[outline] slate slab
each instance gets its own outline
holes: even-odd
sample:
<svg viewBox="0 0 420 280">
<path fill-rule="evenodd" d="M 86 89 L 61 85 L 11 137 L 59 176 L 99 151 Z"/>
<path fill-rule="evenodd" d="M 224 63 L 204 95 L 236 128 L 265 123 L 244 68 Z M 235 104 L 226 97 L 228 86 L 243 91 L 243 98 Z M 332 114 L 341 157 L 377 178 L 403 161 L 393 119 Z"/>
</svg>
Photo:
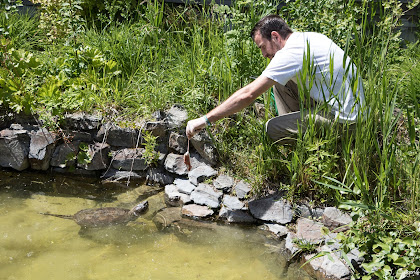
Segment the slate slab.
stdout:
<svg viewBox="0 0 420 280">
<path fill-rule="evenodd" d="M 218 208 L 220 204 L 220 198 L 222 197 L 223 193 L 219 191 L 214 190 L 210 185 L 202 183 L 200 183 L 194 190 L 191 194 L 191 198 L 196 204 L 205 205 L 211 208 Z"/>
<path fill-rule="evenodd" d="M 44 128 L 43 128 L 33 133 L 29 136 L 31 137 L 28 157 L 32 169 L 39 170 L 47 170 L 50 166 L 50 161 L 55 147 L 56 135 Z"/>
<path fill-rule="evenodd" d="M 282 224 L 286 224 L 291 222 L 294 216 L 294 212 L 291 205 L 286 201 L 277 197 L 271 197 L 267 198 L 261 199 L 251 201 L 247 204 L 252 215 L 256 218 L 265 221 L 274 222 Z"/>
<path fill-rule="evenodd" d="M 188 172 L 188 176 L 189 180 L 192 184 L 197 185 L 202 182 L 209 178 L 213 177 L 217 175 L 217 171 L 210 166 L 206 165 L 202 165 L 195 168 Z"/>
<path fill-rule="evenodd" d="M 227 222 L 232 223 L 252 223 L 256 222 L 256 219 L 250 215 L 247 211 L 241 210 L 233 210 L 228 208 L 224 206 L 222 206 L 219 212 L 219 217 L 227 220 Z"/>
<path fill-rule="evenodd" d="M 344 226 L 349 224 L 353 221 L 349 215 L 334 207 L 326 207 L 323 213 L 322 217 L 322 221 L 324 225 L 331 229 L 335 229 L 336 233 L 338 231 L 344 231 L 349 229 L 349 227 L 344 227 Z"/>
<path fill-rule="evenodd" d="M 222 174 L 215 179 L 213 183 L 216 188 L 216 189 L 224 191 L 225 193 L 229 193 L 230 192 L 232 188 L 234 183 L 234 179 L 228 175 Z"/>
<path fill-rule="evenodd" d="M 297 220 L 296 227 L 296 234 L 297 238 L 302 239 L 311 243 L 315 243 L 317 244 L 321 243 L 324 239 L 325 237 L 322 232 L 323 224 L 306 218 L 300 218 Z"/>
<path fill-rule="evenodd" d="M 205 206 L 194 204 L 190 204 L 188 205 L 184 205 L 181 210 L 182 215 L 189 217 L 198 218 L 203 218 L 211 216 L 214 214 L 214 211 Z"/>
<path fill-rule="evenodd" d="M 242 199 L 246 198 L 249 194 L 251 190 L 252 189 L 250 184 L 249 184 L 243 180 L 241 180 L 236 184 L 234 188 L 234 192 L 238 198 Z"/>
<path fill-rule="evenodd" d="M 12 130 L 6 129 L 1 131 L 0 132 L 0 166 L 5 167 L 9 167 L 14 169 L 18 171 L 21 171 L 29 167 L 29 162 L 28 158 L 30 141 L 30 136 L 26 130 Z"/>
</svg>

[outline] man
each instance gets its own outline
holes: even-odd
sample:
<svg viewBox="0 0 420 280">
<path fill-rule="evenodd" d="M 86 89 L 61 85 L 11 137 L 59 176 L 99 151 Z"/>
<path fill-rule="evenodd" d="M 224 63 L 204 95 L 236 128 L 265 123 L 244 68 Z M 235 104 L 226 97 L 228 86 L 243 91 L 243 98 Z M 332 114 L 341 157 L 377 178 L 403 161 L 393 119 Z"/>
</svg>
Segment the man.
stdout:
<svg viewBox="0 0 420 280">
<path fill-rule="evenodd" d="M 276 107 L 279 116 L 270 120 L 266 124 L 266 131 L 270 138 L 276 141 L 281 141 L 297 133 L 299 126 L 305 128 L 304 120 L 310 113 L 311 106 L 326 104 L 330 108 L 316 113 L 316 120 L 325 121 L 331 121 L 336 120 L 340 123 L 353 123 L 358 116 L 364 100 L 361 78 L 356 75 L 356 69 L 348 57 L 344 57 L 344 51 L 328 38 L 321 34 L 309 32 L 293 32 L 281 17 L 274 15 L 270 15 L 261 19 L 252 30 L 251 36 L 265 58 L 272 60 L 260 76 L 252 82 L 237 91 L 221 104 L 202 117 L 188 121 L 186 129 L 186 134 L 189 139 L 202 129 L 211 123 L 235 113 L 250 105 L 255 99 L 273 86 Z M 309 108 L 300 108 L 298 84 L 308 92 L 310 96 Z M 311 74 L 311 78 L 302 76 L 307 69 Z"/>
</svg>

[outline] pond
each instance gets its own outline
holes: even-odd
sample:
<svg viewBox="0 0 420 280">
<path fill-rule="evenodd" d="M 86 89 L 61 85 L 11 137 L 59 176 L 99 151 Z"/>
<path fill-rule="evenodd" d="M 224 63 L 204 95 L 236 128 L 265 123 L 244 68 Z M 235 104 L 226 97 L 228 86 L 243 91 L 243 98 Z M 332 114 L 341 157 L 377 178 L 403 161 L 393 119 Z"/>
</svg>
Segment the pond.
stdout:
<svg viewBox="0 0 420 280">
<path fill-rule="evenodd" d="M 308 279 L 312 279 L 296 264 L 287 265 L 286 257 L 282 255 L 283 245 L 278 241 L 267 237 L 265 232 L 259 230 L 255 227 L 247 228 L 230 225 L 217 225 L 210 227 L 181 229 L 177 228 L 159 230 L 152 220 L 154 213 L 165 205 L 161 188 L 140 185 L 128 188 L 124 185 L 104 185 L 92 179 L 82 177 L 32 173 L 16 173 L 2 170 L 0 174 L 0 279 L 63 279 L 184 279 Z M 111 206 L 129 208 L 137 202 L 147 198 L 151 207 L 148 212 L 135 221 L 125 226 L 115 226 L 99 229 L 82 230 L 74 221 L 41 214 L 48 213 L 71 215 L 82 209 Z"/>
</svg>

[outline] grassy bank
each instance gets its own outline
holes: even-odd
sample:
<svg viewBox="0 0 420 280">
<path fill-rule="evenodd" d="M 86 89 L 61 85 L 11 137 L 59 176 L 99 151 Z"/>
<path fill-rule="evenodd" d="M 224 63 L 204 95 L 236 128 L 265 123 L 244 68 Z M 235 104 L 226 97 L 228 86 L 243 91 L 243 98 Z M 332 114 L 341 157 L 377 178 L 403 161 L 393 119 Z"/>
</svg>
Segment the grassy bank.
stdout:
<svg viewBox="0 0 420 280">
<path fill-rule="evenodd" d="M 312 126 L 304 133 L 300 133 L 295 146 L 282 146 L 268 140 L 264 134 L 264 123 L 273 115 L 268 92 L 256 101 L 265 105 L 266 111 L 259 115 L 253 107 L 216 123 L 211 129 L 223 165 L 235 175 L 248 178 L 252 182 L 257 193 L 270 188 L 287 190 L 289 198 L 295 200 L 310 199 L 321 205 L 336 205 L 352 211 L 355 222 L 348 234 L 340 234 L 345 252 L 357 246 L 364 255 L 364 279 L 402 279 L 403 274 L 420 267 L 420 227 L 419 218 L 420 152 L 419 141 L 420 59 L 419 42 L 402 49 L 397 28 L 401 17 L 410 7 L 402 9 L 398 1 L 328 1 L 297 1 L 289 3 L 279 12 L 295 30 L 322 32 L 339 44 L 355 62 L 363 79 L 366 99 L 366 119 L 360 118 L 353 134 L 344 133 L 338 124 L 316 129 Z M 200 116 L 224 100 L 237 89 L 251 81 L 251 76 L 259 76 L 267 63 L 249 37 L 249 31 L 261 16 L 276 11 L 276 6 L 265 1 L 238 1 L 235 7 L 214 5 L 204 6 L 174 6 L 155 1 L 117 3 L 100 6 L 92 1 L 63 1 L 45 4 L 40 17 L 29 18 L 13 12 L 13 8 L 0 14 L 0 102 L 3 110 L 36 115 L 54 130 L 64 112 L 79 110 L 89 111 L 98 110 L 124 124 L 132 125 L 137 118 L 148 118 L 154 111 L 168 108 L 175 103 L 183 104 L 192 118 Z"/>
</svg>

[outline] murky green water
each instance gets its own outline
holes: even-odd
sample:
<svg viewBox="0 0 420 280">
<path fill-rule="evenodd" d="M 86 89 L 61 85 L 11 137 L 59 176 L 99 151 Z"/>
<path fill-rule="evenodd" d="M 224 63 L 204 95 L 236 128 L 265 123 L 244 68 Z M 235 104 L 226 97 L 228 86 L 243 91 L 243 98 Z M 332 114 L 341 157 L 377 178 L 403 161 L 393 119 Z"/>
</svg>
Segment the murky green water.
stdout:
<svg viewBox="0 0 420 280">
<path fill-rule="evenodd" d="M 164 205 L 163 196 L 159 189 L 143 186 L 129 188 L 100 184 L 84 178 L 71 178 L 54 175 L 24 174 L 0 171 L 0 279 L 58 279 L 62 280 L 71 279 L 205 279 L 310 279 L 305 272 L 293 265 L 286 269 L 286 260 L 279 252 L 282 248 L 277 242 L 266 238 L 263 233 L 255 229 L 246 229 L 235 226 L 217 226 L 211 229 L 195 228 L 181 231 L 176 229 L 159 231 L 152 221 L 154 213 Z M 39 214 L 43 212 L 71 215 L 82 209 L 89 208 L 113 206 L 129 208 L 147 197 L 149 201 L 150 211 L 136 221 L 124 226 L 93 230 L 82 230 L 74 221 Z"/>
</svg>

